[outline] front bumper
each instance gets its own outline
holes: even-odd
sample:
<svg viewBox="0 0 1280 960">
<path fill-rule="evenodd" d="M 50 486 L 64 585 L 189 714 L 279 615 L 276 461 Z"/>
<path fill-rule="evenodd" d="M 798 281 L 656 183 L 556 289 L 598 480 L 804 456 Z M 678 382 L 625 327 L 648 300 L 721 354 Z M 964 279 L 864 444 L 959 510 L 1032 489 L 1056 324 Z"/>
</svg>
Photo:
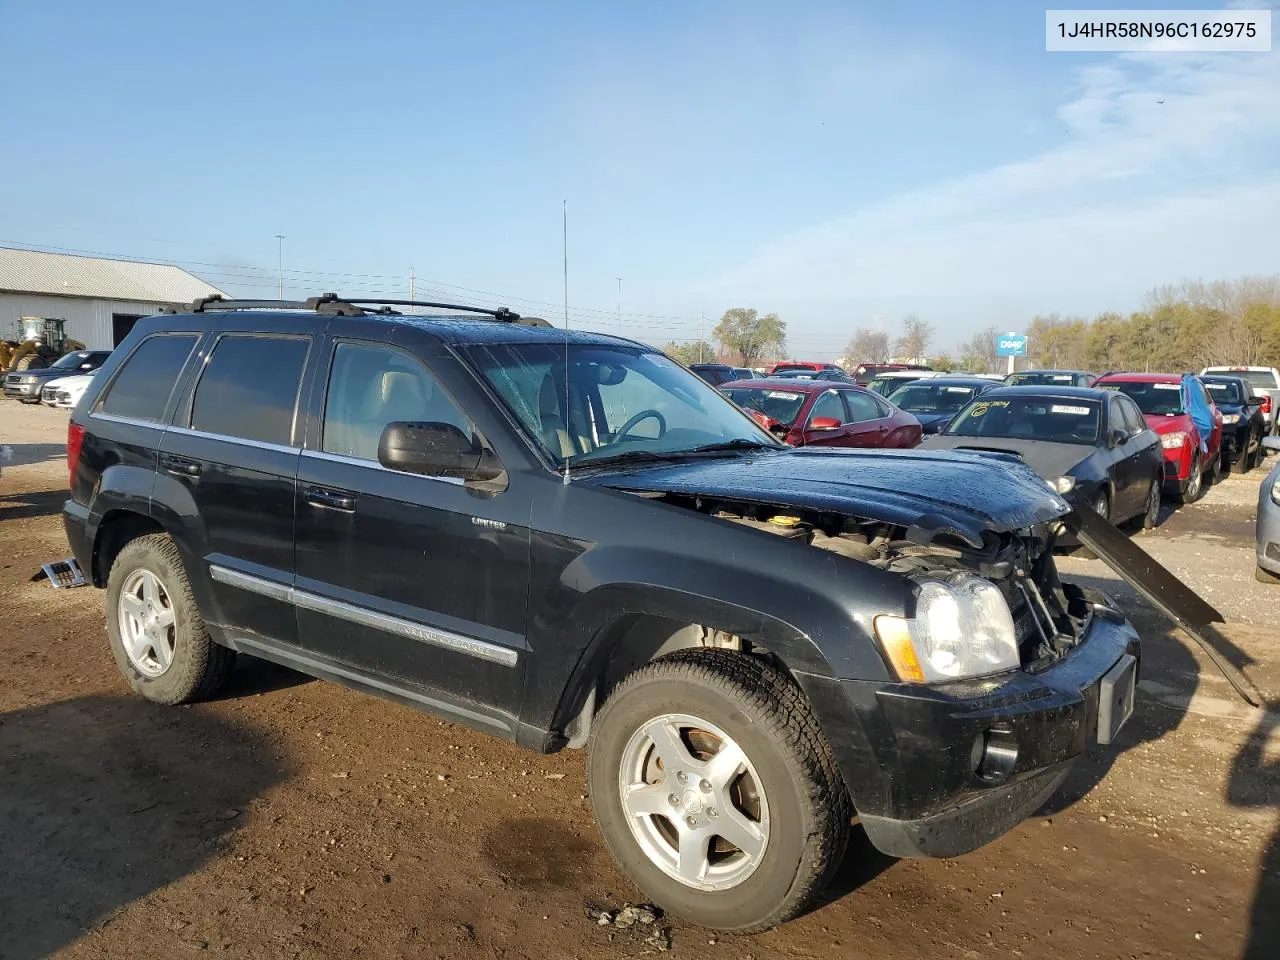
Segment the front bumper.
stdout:
<svg viewBox="0 0 1280 960">
<path fill-rule="evenodd" d="M 1259 567 L 1274 574 L 1280 575 L 1280 507 L 1271 498 L 1271 491 L 1275 483 L 1280 480 L 1280 468 L 1273 468 L 1270 474 L 1263 480 L 1259 494 L 1256 525 L 1256 561 Z"/>
<path fill-rule="evenodd" d="M 829 723 L 830 711 L 819 706 L 839 763 L 868 837 L 881 852 L 894 857 L 948 857 L 965 853 L 1000 837 L 1040 807 L 1057 789 L 1077 759 L 1098 737 L 1102 679 L 1128 654 L 1140 663 L 1140 640 L 1130 624 L 1115 610 L 1094 606 L 1082 641 L 1052 667 L 1035 674 L 1020 671 L 1005 676 L 930 687 L 863 681 L 830 681 L 844 699 L 847 722 Z"/>
<path fill-rule="evenodd" d="M 1164 448 L 1165 466 L 1165 480 L 1170 483 L 1185 483 L 1190 477 L 1191 468 L 1193 461 L 1193 442 L 1189 441 L 1173 449 Z"/>
<path fill-rule="evenodd" d="M 12 383 L 6 380 L 4 384 L 4 397 L 12 399 L 39 399 L 43 383 L 39 381 L 32 383 Z"/>
</svg>

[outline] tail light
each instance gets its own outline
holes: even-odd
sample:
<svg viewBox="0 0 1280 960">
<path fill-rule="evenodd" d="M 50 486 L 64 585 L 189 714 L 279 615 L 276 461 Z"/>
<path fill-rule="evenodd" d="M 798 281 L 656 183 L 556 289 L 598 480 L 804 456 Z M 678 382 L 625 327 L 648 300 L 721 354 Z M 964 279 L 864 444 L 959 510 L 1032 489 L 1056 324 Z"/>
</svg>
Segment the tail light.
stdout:
<svg viewBox="0 0 1280 960">
<path fill-rule="evenodd" d="M 1272 398 L 1270 394 L 1263 394 L 1262 399 L 1262 410 L 1264 414 L 1270 414 L 1272 407 Z"/>
<path fill-rule="evenodd" d="M 70 421 L 68 425 L 67 445 L 68 484 L 70 489 L 74 490 L 75 482 L 84 436 L 84 426 Z"/>
</svg>

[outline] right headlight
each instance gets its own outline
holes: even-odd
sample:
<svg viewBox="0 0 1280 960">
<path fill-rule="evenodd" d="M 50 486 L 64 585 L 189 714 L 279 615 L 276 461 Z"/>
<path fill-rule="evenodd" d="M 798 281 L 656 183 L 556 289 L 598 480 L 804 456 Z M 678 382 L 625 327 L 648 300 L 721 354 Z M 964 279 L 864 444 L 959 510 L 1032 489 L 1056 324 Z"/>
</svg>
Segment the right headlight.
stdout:
<svg viewBox="0 0 1280 960">
<path fill-rule="evenodd" d="M 1045 482 L 1056 492 L 1060 494 L 1065 494 L 1071 491 L 1076 486 L 1076 478 L 1068 476 L 1062 476 L 1049 480 Z"/>
<path fill-rule="evenodd" d="M 1011 612 L 1000 590 L 987 580 L 971 575 L 960 575 L 945 582 L 932 580 L 920 583 L 914 619 L 882 615 L 875 619 L 875 630 L 885 652 L 900 680 L 919 683 L 929 683 L 988 675 L 1016 668 L 1019 663 L 1016 633 Z"/>
<path fill-rule="evenodd" d="M 1188 434 L 1181 431 L 1176 431 L 1162 436 L 1161 441 L 1163 449 L 1176 449 L 1181 447 L 1188 442 Z"/>
</svg>

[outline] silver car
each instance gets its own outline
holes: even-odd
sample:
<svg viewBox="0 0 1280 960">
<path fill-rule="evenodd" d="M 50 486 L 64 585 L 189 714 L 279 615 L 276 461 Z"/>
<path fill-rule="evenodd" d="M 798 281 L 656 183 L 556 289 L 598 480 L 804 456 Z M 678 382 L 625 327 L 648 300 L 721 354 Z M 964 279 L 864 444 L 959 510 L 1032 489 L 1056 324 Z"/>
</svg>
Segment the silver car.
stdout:
<svg viewBox="0 0 1280 960">
<path fill-rule="evenodd" d="M 1256 579 L 1265 583 L 1280 583 L 1280 459 L 1262 482 L 1259 494 L 1256 527 Z M 1263 446 L 1274 451 L 1280 451 L 1280 437 L 1270 435 L 1262 440 Z"/>
</svg>

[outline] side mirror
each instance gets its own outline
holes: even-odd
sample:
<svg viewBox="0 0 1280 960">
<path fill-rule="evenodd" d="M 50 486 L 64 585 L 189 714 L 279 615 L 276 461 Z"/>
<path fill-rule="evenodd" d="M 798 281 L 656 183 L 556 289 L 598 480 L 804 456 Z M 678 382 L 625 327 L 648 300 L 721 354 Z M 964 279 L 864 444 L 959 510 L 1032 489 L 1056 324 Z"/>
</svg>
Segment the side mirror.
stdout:
<svg viewBox="0 0 1280 960">
<path fill-rule="evenodd" d="M 435 477 L 458 478 L 470 481 L 486 481 L 495 479 L 503 473 L 501 464 L 493 453 L 486 448 L 475 444 L 456 425 L 439 422 L 392 422 L 385 427 L 379 440 L 378 459 L 380 464 L 389 469 Z"/>
<path fill-rule="evenodd" d="M 831 417 L 815 417 L 810 422 L 808 429 L 812 431 L 832 431 L 838 429 L 842 426 L 842 422 L 839 418 Z"/>
<path fill-rule="evenodd" d="M 1246 399 L 1246 406 L 1255 406 L 1260 407 L 1264 405 L 1264 401 L 1262 397 L 1256 396 L 1252 396 Z"/>
<path fill-rule="evenodd" d="M 1127 440 L 1128 436 L 1123 430 L 1117 429 L 1110 430 L 1108 441 L 1110 447 L 1116 447 L 1124 444 Z"/>
</svg>

